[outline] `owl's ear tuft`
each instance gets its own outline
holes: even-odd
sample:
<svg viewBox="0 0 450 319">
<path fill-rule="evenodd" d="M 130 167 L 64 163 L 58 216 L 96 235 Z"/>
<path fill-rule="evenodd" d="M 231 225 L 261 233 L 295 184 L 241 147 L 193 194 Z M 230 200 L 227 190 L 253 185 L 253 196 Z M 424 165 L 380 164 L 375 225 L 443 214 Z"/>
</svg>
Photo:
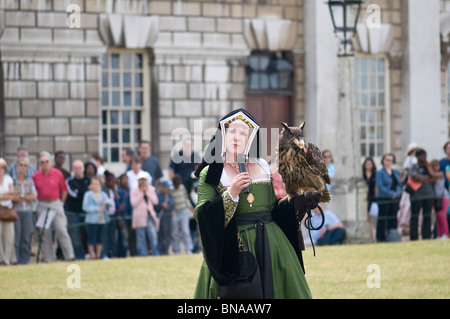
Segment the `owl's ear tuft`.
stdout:
<svg viewBox="0 0 450 319">
<path fill-rule="evenodd" d="M 302 122 L 299 126 L 299 127 L 302 131 L 305 125 L 305 122 Z"/>
<path fill-rule="evenodd" d="M 290 131 L 289 127 L 285 122 L 281 122 L 281 124 L 284 128 L 285 129 L 289 131 Z"/>
</svg>

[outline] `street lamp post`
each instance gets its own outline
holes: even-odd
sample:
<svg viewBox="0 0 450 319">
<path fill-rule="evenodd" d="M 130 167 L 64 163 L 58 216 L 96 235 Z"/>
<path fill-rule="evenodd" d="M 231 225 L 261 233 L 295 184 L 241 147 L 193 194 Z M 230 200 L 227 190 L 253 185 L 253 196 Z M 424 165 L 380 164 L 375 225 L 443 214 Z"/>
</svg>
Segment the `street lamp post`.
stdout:
<svg viewBox="0 0 450 319">
<path fill-rule="evenodd" d="M 335 148 L 333 156 L 336 171 L 332 183 L 332 210 L 339 214 L 345 223 L 349 241 L 366 241 L 369 237 L 370 232 L 366 220 L 367 206 L 366 201 L 367 187 L 362 177 L 358 123 L 358 107 L 355 99 L 354 84 L 354 59 L 353 38 L 356 32 L 356 25 L 361 7 L 362 1 L 350 0 L 329 0 L 328 4 L 335 33 L 338 42 L 338 109 L 336 122 L 339 123 L 335 140 Z"/>
<path fill-rule="evenodd" d="M 338 56 L 354 56 L 353 46 L 353 42 L 352 40 L 356 32 L 356 26 L 361 8 L 362 0 L 329 0 L 327 4 L 329 8 L 336 36 L 340 42 Z"/>
</svg>

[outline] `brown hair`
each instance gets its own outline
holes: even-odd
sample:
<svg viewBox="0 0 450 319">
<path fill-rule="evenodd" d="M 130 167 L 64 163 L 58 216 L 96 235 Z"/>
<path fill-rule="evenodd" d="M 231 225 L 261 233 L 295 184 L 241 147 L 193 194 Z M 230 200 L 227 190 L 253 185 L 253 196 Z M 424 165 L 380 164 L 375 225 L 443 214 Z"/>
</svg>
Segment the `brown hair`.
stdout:
<svg viewBox="0 0 450 319">
<path fill-rule="evenodd" d="M 383 163 L 386 156 L 391 156 L 393 159 L 393 164 L 397 163 L 396 162 L 396 158 L 394 154 L 392 153 L 387 153 L 383 155 L 381 159 L 381 165 L 384 166 L 384 164 Z"/>
<path fill-rule="evenodd" d="M 175 174 L 172 179 L 172 181 L 173 185 L 177 188 L 178 186 L 182 184 L 183 181 L 181 176 L 179 174 Z"/>
<path fill-rule="evenodd" d="M 96 176 L 92 176 L 94 177 L 91 177 L 90 181 L 92 182 L 94 180 L 98 181 L 100 185 L 101 186 L 102 186 L 102 182 L 100 178 Z"/>
<path fill-rule="evenodd" d="M 365 171 L 365 166 L 367 162 L 371 162 L 372 164 L 372 169 L 371 173 L 374 175 L 376 175 L 377 171 L 376 165 L 374 159 L 371 157 L 366 157 L 364 161 L 362 167 L 362 172 L 364 177 Z"/>
<path fill-rule="evenodd" d="M 131 156 L 130 160 L 130 164 L 134 163 L 133 162 L 137 164 L 143 163 L 142 162 L 142 161 L 139 155 L 134 155 L 132 156 Z"/>
</svg>

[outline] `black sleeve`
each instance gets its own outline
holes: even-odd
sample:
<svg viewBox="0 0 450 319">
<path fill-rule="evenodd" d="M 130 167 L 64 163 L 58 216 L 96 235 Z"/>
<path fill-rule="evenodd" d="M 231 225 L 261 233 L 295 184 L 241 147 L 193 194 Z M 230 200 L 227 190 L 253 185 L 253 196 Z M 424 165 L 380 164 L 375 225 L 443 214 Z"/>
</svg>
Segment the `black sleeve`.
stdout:
<svg viewBox="0 0 450 319">
<path fill-rule="evenodd" d="M 294 200 L 289 201 L 287 200 L 280 203 L 279 199 L 274 205 L 272 211 L 272 218 L 278 225 L 282 230 L 289 241 L 293 247 L 296 253 L 304 273 L 305 271 L 300 244 L 299 243 L 300 239 L 303 242 L 302 234 L 299 230 L 300 225 L 296 218 L 294 206 Z"/>
<path fill-rule="evenodd" d="M 225 285 L 231 282 L 239 273 L 239 267 L 237 231 L 234 218 L 233 217 L 225 228 L 225 223 L 224 216 L 225 216 L 222 197 L 218 196 L 213 200 L 207 202 L 198 208 L 197 216 L 200 234 L 202 242 L 204 257 L 210 271 L 217 283 Z"/>
</svg>

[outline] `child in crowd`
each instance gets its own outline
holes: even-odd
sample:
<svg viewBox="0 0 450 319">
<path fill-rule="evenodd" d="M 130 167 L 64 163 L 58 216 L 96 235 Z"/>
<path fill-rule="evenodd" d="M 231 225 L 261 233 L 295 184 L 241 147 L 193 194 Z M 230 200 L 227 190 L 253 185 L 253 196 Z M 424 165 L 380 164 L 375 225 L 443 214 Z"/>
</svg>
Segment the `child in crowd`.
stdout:
<svg viewBox="0 0 450 319">
<path fill-rule="evenodd" d="M 168 183 L 170 182 L 163 180 L 160 185 L 160 189 L 157 193 L 159 202 L 155 209 L 158 214 L 158 218 L 160 219 L 160 227 L 158 235 L 159 249 L 161 255 L 167 255 L 172 241 L 172 216 L 175 215 L 175 210 L 174 201 L 170 193 L 173 186 Z"/>
<path fill-rule="evenodd" d="M 108 196 L 108 195 L 101 190 L 101 183 L 100 179 L 92 176 L 89 188 L 91 189 L 85 193 L 82 206 L 83 210 L 86 214 L 85 220 L 86 224 L 86 228 L 88 235 L 88 251 L 91 259 L 101 258 L 104 225 L 109 221 L 108 212 L 107 214 L 108 209 L 114 205 L 113 201 Z"/>
<path fill-rule="evenodd" d="M 117 257 L 117 248 L 116 237 L 117 225 L 116 206 L 116 202 L 119 198 L 117 191 L 117 187 L 115 175 L 108 171 L 104 171 L 104 176 L 105 182 L 102 191 L 106 193 L 113 204 L 112 206 L 108 207 L 107 213 L 110 221 L 106 223 L 104 228 L 103 245 L 103 251 L 102 258 L 110 258 Z"/>
<path fill-rule="evenodd" d="M 119 258 L 127 257 L 127 252 L 129 246 L 130 248 L 130 255 L 131 253 L 130 236 L 129 230 L 131 227 L 131 207 L 129 195 L 128 182 L 128 178 L 126 172 L 119 177 L 119 181 L 118 194 L 119 198 L 116 202 L 116 211 L 117 219 L 118 237 L 117 254 Z M 135 241 L 134 246 L 135 248 Z"/>
<path fill-rule="evenodd" d="M 154 210 L 154 205 L 158 205 L 158 198 L 155 189 L 152 185 L 148 185 L 148 175 L 140 171 L 137 177 L 138 181 L 138 187 L 131 189 L 130 194 L 130 202 L 133 208 L 132 222 L 132 226 L 136 231 L 136 248 L 138 256 L 147 256 L 148 254 L 147 236 L 151 246 L 152 255 L 159 255 L 157 232 L 157 228 L 159 227 L 159 221 Z"/>
<path fill-rule="evenodd" d="M 171 191 L 171 195 L 174 200 L 176 213 L 172 217 L 172 249 L 175 255 L 180 253 L 180 242 L 182 239 L 185 250 L 187 254 L 191 254 L 193 249 L 192 239 L 190 235 L 189 222 L 190 216 L 194 210 L 193 208 L 186 190 L 182 183 L 182 179 L 180 175 L 175 174 L 172 180 L 174 187 Z"/>
</svg>

